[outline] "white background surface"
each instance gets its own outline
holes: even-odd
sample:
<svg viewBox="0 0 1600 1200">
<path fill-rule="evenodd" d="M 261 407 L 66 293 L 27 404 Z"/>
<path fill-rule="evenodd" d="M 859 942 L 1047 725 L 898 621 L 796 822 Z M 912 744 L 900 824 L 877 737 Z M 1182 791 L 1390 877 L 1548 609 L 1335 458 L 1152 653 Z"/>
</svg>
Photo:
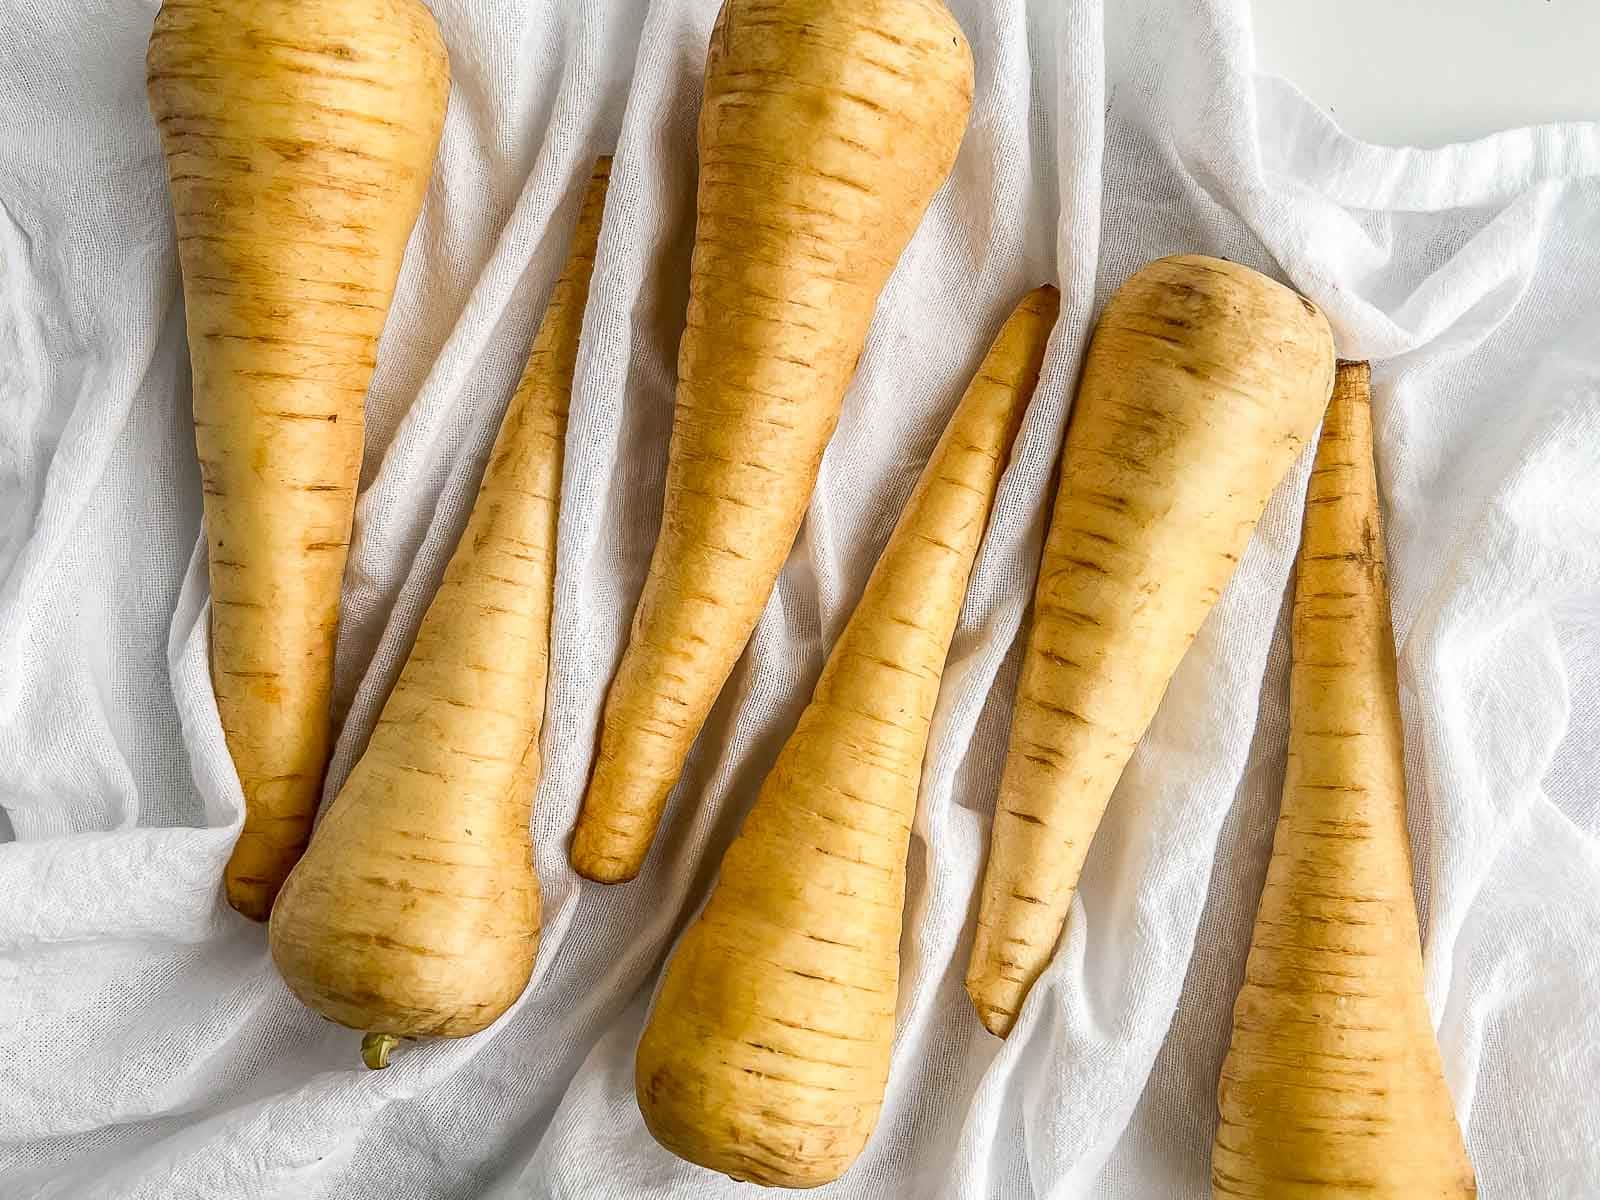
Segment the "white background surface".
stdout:
<svg viewBox="0 0 1600 1200">
<path fill-rule="evenodd" d="M 1280 487 L 1232 584 L 1185 660 L 1095 839 L 1066 939 L 1006 1043 L 983 1034 L 960 987 L 1053 467 L 1084 338 L 1109 292 L 1148 259 L 1184 250 L 1221 254 L 1283 277 L 1325 308 L 1346 356 L 1371 358 L 1407 731 L 1412 830 L 1433 1017 L 1485 1200 L 1595 1200 L 1600 1170 L 1600 809 L 1594 801 L 1600 716 L 1600 125 L 1547 127 L 1438 151 L 1375 150 L 1333 128 L 1389 139 L 1308 71 L 1263 54 L 1316 98 L 1258 77 L 1245 0 L 948 0 L 973 40 L 980 87 L 960 160 L 886 292 L 802 536 L 637 884 L 607 890 L 575 880 L 565 859 L 602 698 L 657 527 L 693 216 L 694 121 L 714 0 L 435 0 L 456 81 L 438 166 L 404 269 L 367 405 L 367 461 L 340 634 L 338 786 L 363 745 L 463 525 L 484 458 L 562 258 L 593 155 L 617 155 L 569 430 L 544 785 L 534 811 L 546 924 L 534 985 L 493 1029 L 461 1042 L 408 1045 L 376 1076 L 356 1063 L 357 1038 L 295 1002 L 268 961 L 262 931 L 226 909 L 217 887 L 242 804 L 208 684 L 205 575 L 183 319 L 166 184 L 144 93 L 143 54 L 157 0 L 0 0 L 0 797 L 15 834 L 0 850 L 0 1198 L 21 1200 L 755 1200 L 759 1194 L 675 1160 L 648 1137 L 633 1099 L 632 1054 L 658 972 L 793 721 L 935 436 L 1006 309 L 1041 279 L 1061 285 L 1064 319 L 989 533 L 945 680 L 910 861 L 898 1037 L 888 1104 L 868 1153 L 825 1200 L 1206 1200 L 1217 1080 L 1284 773 L 1288 659 L 1281 618 L 1308 463 Z M 1307 25 L 1303 47 L 1349 73 L 1354 47 L 1405 59 L 1448 33 L 1372 3 L 1344 3 L 1336 28 Z M 1437 115 L 1499 95 L 1487 86 L 1450 93 L 1432 83 Z M 1559 113 L 1497 108 L 1464 133 Z M 1425 106 L 1373 96 L 1374 111 L 1418 118 Z M 1587 63 L 1518 77 L 1582 83 Z"/>
<path fill-rule="evenodd" d="M 1592 0 L 1314 0 L 1258 0 L 1253 6 L 1259 68 L 1290 79 L 1354 136 L 1386 145 L 1439 146 L 1519 126 L 1559 121 L 1600 119 L 1600 3 Z"/>
</svg>

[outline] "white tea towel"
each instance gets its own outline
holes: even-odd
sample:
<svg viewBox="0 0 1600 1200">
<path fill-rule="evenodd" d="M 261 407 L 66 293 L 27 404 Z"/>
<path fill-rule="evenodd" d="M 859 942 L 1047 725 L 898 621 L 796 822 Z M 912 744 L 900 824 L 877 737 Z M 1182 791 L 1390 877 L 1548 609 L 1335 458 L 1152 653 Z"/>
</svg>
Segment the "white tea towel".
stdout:
<svg viewBox="0 0 1600 1200">
<path fill-rule="evenodd" d="M 886 291 L 802 533 L 754 639 L 700 739 L 641 879 L 612 889 L 577 881 L 564 859 L 600 711 L 656 531 L 692 231 L 695 119 L 713 0 L 432 0 L 452 57 L 454 87 L 439 163 L 408 256 L 368 402 L 367 462 L 345 592 L 331 795 L 357 758 L 463 525 L 496 425 L 565 252 L 582 182 L 596 153 L 617 153 L 567 442 L 546 774 L 534 827 L 547 924 L 533 986 L 496 1027 L 467 1041 L 406 1046 L 381 1075 L 359 1066 L 356 1036 L 305 1011 L 273 973 L 262 932 L 222 904 L 217 882 L 239 824 L 240 797 L 206 677 L 207 598 L 181 298 L 162 165 L 143 95 L 143 56 L 155 0 L 12 0 L 0 8 L 0 883 L 0 1197 L 85 1198 L 735 1197 L 757 1192 L 675 1160 L 647 1137 L 632 1098 L 632 1054 L 658 970 L 797 714 L 934 440 L 1005 312 L 1033 284 L 1060 283 L 1063 319 L 977 570 L 941 698 L 912 845 L 898 1044 L 881 1126 L 856 1168 L 819 1196 L 1009 1200 L 1206 1196 L 1215 1084 L 1282 781 L 1287 673 L 1284 603 L 1307 467 L 1302 461 L 1273 500 L 1233 583 L 1187 657 L 1112 802 L 1056 959 L 1005 1044 L 980 1030 L 960 985 L 1053 467 L 1089 322 L 1113 289 L 1145 260 L 1181 250 L 1226 255 L 1288 280 L 1329 312 L 1344 356 L 1373 358 L 1428 984 L 1449 1078 L 1488 1200 L 1600 1195 L 1600 473 L 1600 125 L 1543 127 L 1436 151 L 1383 150 L 1351 141 L 1292 88 L 1255 75 L 1245 0 L 950 0 L 976 52 L 978 95 L 960 159 Z"/>
</svg>

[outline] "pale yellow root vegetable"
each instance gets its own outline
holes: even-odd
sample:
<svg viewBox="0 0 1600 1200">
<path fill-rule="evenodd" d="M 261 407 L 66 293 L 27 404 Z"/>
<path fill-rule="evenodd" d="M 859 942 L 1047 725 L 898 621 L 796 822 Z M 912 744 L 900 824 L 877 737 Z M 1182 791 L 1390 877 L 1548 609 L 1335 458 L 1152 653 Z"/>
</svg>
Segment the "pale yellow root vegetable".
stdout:
<svg viewBox="0 0 1600 1200">
<path fill-rule="evenodd" d="M 959 27 L 939 0 L 726 0 L 712 33 L 700 120 L 698 217 L 661 529 L 626 649 L 606 701 L 596 763 L 570 851 L 574 870 L 591 879 L 615 883 L 637 875 L 689 750 L 755 626 L 798 530 L 880 292 L 928 204 L 952 165 L 966 124 L 973 83 L 971 54 Z"/>
<path fill-rule="evenodd" d="M 531 862 L 529 811 L 539 778 L 564 437 L 577 352 L 611 162 L 602 158 L 588 184 L 568 263 L 553 292 L 520 385 L 509 404 L 471 516 L 366 750 L 286 883 L 271 916 L 272 956 L 289 987 L 309 1006 L 333 1021 L 370 1033 L 362 1048 L 369 1066 L 380 1067 L 398 1036 L 462 1037 L 487 1027 L 517 999 L 530 976 L 539 937 L 539 890 Z"/>
<path fill-rule="evenodd" d="M 725 859 L 707 908 L 685 933 L 669 964 L 637 1055 L 635 1088 L 647 1126 L 662 1144 L 686 1159 L 741 1179 L 792 1187 L 812 1187 L 839 1177 L 858 1156 L 875 1126 L 883 1100 L 894 1033 L 907 850 L 932 713 L 971 570 L 1010 447 L 1035 384 L 1059 302 L 1054 288 L 1032 292 L 1007 322 L 941 439 L 827 664 L 814 693 Z"/>
<path fill-rule="evenodd" d="M 405 246 L 419 213 L 443 123 L 449 84 L 447 55 L 427 8 L 413 0 L 167 0 L 157 16 L 148 51 L 148 90 L 166 158 L 187 310 L 197 448 L 202 474 L 211 589 L 211 668 L 220 719 L 245 794 L 245 824 L 224 875 L 228 900 L 243 915 L 262 921 L 309 835 L 330 748 L 330 705 L 336 625 L 363 445 L 363 404 Z"/>
<path fill-rule="evenodd" d="M 1174 671 L 1236 567 L 1269 496 L 1316 428 L 1330 393 L 1334 367 L 1331 332 L 1312 303 L 1247 268 L 1216 259 L 1183 255 L 1149 264 L 1118 290 L 1100 319 L 1089 348 L 1063 451 L 1061 482 L 1036 588 L 1033 623 L 1016 699 L 966 986 L 984 1026 L 1001 1037 L 1009 1032 L 1030 988 L 1054 953 L 1092 837 L 1119 778 L 1151 720 Z"/>
<path fill-rule="evenodd" d="M 1477 1192 L 1446 1084 L 1426 999 L 1406 816 L 1403 738 L 1373 450 L 1368 368 L 1341 363 L 1309 486 L 1293 608 L 1289 752 L 1281 811 L 1219 1090 L 1221 1118 L 1212 1157 L 1213 1194 L 1236 1200 L 1466 1200 Z"/>
</svg>

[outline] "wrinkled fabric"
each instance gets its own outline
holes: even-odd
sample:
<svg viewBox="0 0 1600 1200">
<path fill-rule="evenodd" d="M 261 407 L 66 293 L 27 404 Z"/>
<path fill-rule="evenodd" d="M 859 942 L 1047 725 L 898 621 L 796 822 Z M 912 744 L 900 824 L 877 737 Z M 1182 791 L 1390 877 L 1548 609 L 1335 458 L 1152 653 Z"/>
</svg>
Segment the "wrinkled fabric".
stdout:
<svg viewBox="0 0 1600 1200">
<path fill-rule="evenodd" d="M 794 721 L 934 441 L 1005 314 L 1030 286 L 1058 282 L 1063 316 L 976 569 L 938 704 L 910 855 L 897 1045 L 882 1122 L 857 1167 L 819 1197 L 1204 1198 L 1215 1089 L 1282 783 L 1287 717 L 1286 595 L 1309 462 L 1302 460 L 1274 496 L 1232 584 L 1197 638 L 1110 804 L 1057 955 L 1006 1043 L 982 1032 L 962 992 L 965 957 L 1056 458 L 1090 321 L 1114 288 L 1147 259 L 1185 250 L 1224 255 L 1286 279 L 1326 309 L 1344 356 L 1372 358 L 1428 989 L 1446 1069 L 1486 1197 L 1591 1197 L 1600 1174 L 1600 753 L 1600 125 L 1530 128 L 1436 151 L 1382 149 L 1354 141 L 1286 83 L 1256 75 L 1245 0 L 950 0 L 976 52 L 977 98 L 959 161 L 887 287 L 804 526 L 758 629 L 695 748 L 640 879 L 610 889 L 577 880 L 565 861 L 605 693 L 646 568 L 659 511 L 693 224 L 695 115 L 714 0 L 434 0 L 455 78 L 440 156 L 379 352 L 338 654 L 338 741 L 327 796 L 356 762 L 465 521 L 492 438 L 562 261 L 592 157 L 617 154 L 573 398 L 563 493 L 546 759 L 533 828 L 546 922 L 533 985 L 491 1030 L 462 1042 L 406 1045 L 381 1075 L 359 1066 L 356 1036 L 301 1008 L 272 970 L 263 930 L 230 912 L 218 890 L 242 806 L 208 683 L 206 578 L 179 275 L 157 137 L 143 100 L 143 56 L 154 0 L 12 0 L 0 12 L 0 843 L 0 1195 L 10 1198 L 734 1197 L 756 1192 L 676 1160 L 649 1139 L 632 1098 L 632 1054 L 660 968 Z"/>
</svg>

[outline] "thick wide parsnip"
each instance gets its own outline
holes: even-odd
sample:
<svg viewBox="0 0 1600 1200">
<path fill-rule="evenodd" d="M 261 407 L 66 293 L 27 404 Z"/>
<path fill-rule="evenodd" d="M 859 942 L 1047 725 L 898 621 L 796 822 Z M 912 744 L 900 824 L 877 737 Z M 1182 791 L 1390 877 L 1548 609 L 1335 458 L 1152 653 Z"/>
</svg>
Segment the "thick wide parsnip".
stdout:
<svg viewBox="0 0 1600 1200">
<path fill-rule="evenodd" d="M 826 666 L 814 693 L 725 859 L 712 897 L 674 952 L 638 1051 L 635 1084 L 646 1124 L 663 1145 L 693 1162 L 759 1183 L 806 1188 L 838 1178 L 856 1158 L 873 1130 L 883 1101 L 894 1031 L 907 851 L 931 719 L 971 570 L 1020 419 L 1033 392 L 1060 299 L 1051 287 L 1029 294 L 1008 321 L 943 435 Z"/>
<path fill-rule="evenodd" d="M 269 924 L 273 958 L 290 988 L 309 1006 L 336 1022 L 370 1033 L 362 1049 L 370 1066 L 380 1067 L 398 1036 L 463 1037 L 485 1028 L 517 999 L 529 979 L 539 938 L 539 889 L 531 861 L 529 811 L 539 778 L 565 430 L 575 365 L 611 163 L 602 158 L 588 184 L 568 263 L 553 292 L 521 382 L 508 407 L 471 516 L 372 738 L 279 897 Z"/>
</svg>

